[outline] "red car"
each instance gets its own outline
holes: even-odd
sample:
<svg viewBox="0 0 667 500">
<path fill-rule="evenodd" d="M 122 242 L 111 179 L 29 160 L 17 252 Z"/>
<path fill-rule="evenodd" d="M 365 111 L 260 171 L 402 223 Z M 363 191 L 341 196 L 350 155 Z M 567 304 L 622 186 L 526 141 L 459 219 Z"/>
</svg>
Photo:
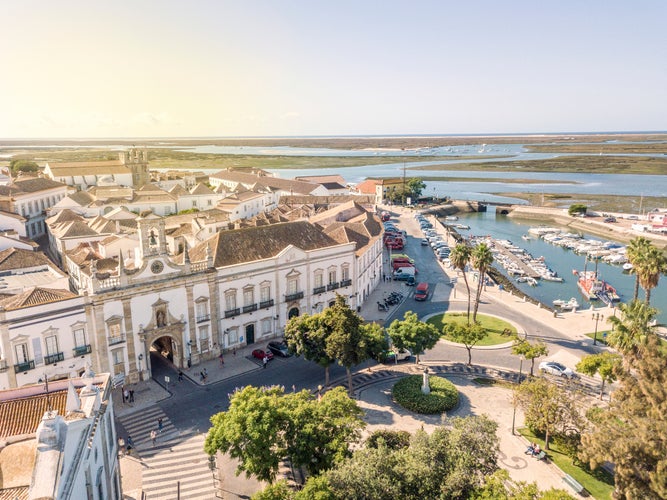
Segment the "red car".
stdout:
<svg viewBox="0 0 667 500">
<path fill-rule="evenodd" d="M 273 353 L 269 351 L 265 351 L 261 349 L 256 349 L 251 352 L 252 356 L 258 359 L 262 360 L 266 356 L 270 361 L 274 357 Z"/>
</svg>

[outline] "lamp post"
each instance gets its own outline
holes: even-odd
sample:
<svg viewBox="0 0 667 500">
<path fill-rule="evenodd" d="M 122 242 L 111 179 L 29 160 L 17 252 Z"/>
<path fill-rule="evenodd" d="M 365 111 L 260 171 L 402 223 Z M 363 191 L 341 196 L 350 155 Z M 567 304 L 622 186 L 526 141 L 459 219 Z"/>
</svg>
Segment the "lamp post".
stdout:
<svg viewBox="0 0 667 500">
<path fill-rule="evenodd" d="M 516 408 L 516 401 L 515 399 L 514 403 L 512 423 L 512 435 L 515 435 L 515 430 Z M 522 374 L 522 366 L 524 358 L 523 356 L 520 356 L 520 364 L 519 375 L 518 379 L 520 385 L 521 382 Z"/>
<path fill-rule="evenodd" d="M 592 318 L 595 322 L 594 341 L 594 345 L 597 345 L 597 340 L 598 324 L 599 320 L 603 320 L 604 318 L 605 317 L 598 312 L 592 314 Z"/>
</svg>

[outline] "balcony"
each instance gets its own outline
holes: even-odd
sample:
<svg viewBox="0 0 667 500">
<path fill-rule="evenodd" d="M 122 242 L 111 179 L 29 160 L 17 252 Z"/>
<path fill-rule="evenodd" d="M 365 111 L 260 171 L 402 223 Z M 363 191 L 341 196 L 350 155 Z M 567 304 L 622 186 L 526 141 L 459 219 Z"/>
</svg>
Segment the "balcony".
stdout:
<svg viewBox="0 0 667 500">
<path fill-rule="evenodd" d="M 326 287 L 325 286 L 321 286 L 319 287 L 315 287 L 313 290 L 313 294 L 320 294 L 326 291 Z"/>
<path fill-rule="evenodd" d="M 286 294 L 285 297 L 285 302 L 288 302 L 298 300 L 303 298 L 304 296 L 304 292 L 303 291 L 290 294 Z"/>
<path fill-rule="evenodd" d="M 243 313 L 250 313 L 248 312 L 256 311 L 258 308 L 257 304 L 250 304 L 252 305 L 247 305 L 243 307 Z"/>
<path fill-rule="evenodd" d="M 112 336 L 108 337 L 108 343 L 109 345 L 113 345 L 125 342 L 126 338 L 125 334 L 121 334 L 121 335 Z"/>
<path fill-rule="evenodd" d="M 45 364 L 54 364 L 60 361 L 64 361 L 64 356 L 63 352 L 59 352 L 54 354 L 45 356 L 44 360 Z"/>
<path fill-rule="evenodd" d="M 28 361 L 21 363 L 15 364 L 14 367 L 15 373 L 24 372 L 35 368 L 35 365 L 34 360 L 30 360 L 32 361 Z"/>
<path fill-rule="evenodd" d="M 350 279 L 345 279 L 340 282 L 340 286 L 342 287 L 346 287 L 351 285 L 352 284 L 352 280 Z"/>
<path fill-rule="evenodd" d="M 236 316 L 240 314 L 240 308 L 236 308 L 234 309 L 227 310 L 224 312 L 225 318 L 233 317 Z"/>
<path fill-rule="evenodd" d="M 205 322 L 210 320 L 210 314 L 205 314 L 196 317 L 196 322 L 198 323 Z"/>
<path fill-rule="evenodd" d="M 78 346 L 73 349 L 74 355 L 75 356 L 80 356 L 91 353 L 91 345 L 87 344 L 89 345 L 86 345 Z"/>
<path fill-rule="evenodd" d="M 262 308 L 268 308 L 273 306 L 274 305 L 274 301 L 273 299 L 269 299 L 271 300 L 261 301 L 259 307 Z"/>
<path fill-rule="evenodd" d="M 337 289 L 340 287 L 340 283 L 338 282 L 334 282 L 336 283 L 331 283 L 327 285 L 327 290 L 329 291 Z"/>
</svg>

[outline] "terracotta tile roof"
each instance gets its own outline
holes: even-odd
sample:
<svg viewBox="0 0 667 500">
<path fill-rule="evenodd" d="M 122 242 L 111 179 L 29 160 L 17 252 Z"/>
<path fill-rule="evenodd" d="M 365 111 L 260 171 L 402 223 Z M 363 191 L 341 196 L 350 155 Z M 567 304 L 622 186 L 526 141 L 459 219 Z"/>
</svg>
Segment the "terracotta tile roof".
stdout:
<svg viewBox="0 0 667 500">
<path fill-rule="evenodd" d="M 296 180 L 315 183 L 331 183 L 331 182 L 340 184 L 344 186 L 346 185 L 346 181 L 341 175 L 336 174 L 332 175 L 324 175 L 316 176 L 318 175 L 310 176 L 298 176 L 294 178 Z"/>
<path fill-rule="evenodd" d="M 38 192 L 60 187 L 67 187 L 63 183 L 54 181 L 50 179 L 37 177 L 32 177 L 28 178 L 19 178 L 9 185 L 0 185 L 0 195 L 5 196 L 14 196 Z"/>
<path fill-rule="evenodd" d="M 13 248 L 10 248 L 0 251 L 0 271 L 5 271 L 26 268 L 41 266 L 45 265 L 51 267 L 55 267 L 45 254 L 28 250 Z"/>
<path fill-rule="evenodd" d="M 29 434 L 34 434 L 44 415 L 48 408 L 48 398 L 50 401 L 53 409 L 58 411 L 58 415 L 65 415 L 67 392 L 65 389 L 64 391 L 50 392 L 48 397 L 44 394 L 18 399 L 14 399 L 6 401 L 0 401 L 0 438 Z"/>
<path fill-rule="evenodd" d="M 174 196 L 179 196 L 186 195 L 189 193 L 188 192 L 184 187 L 179 184 L 177 184 L 167 191 Z"/>
<path fill-rule="evenodd" d="M 15 219 L 20 221 L 25 222 L 27 219 L 19 214 L 8 212 L 1 210 L 0 211 L 0 216 L 3 217 L 7 217 Z"/>
<path fill-rule="evenodd" d="M 69 195 L 68 198 L 81 206 L 86 206 L 93 202 L 95 198 L 92 194 L 86 191 L 78 191 Z"/>
<path fill-rule="evenodd" d="M 355 191 L 362 194 L 370 194 L 375 195 L 376 191 L 376 186 L 382 182 L 374 179 L 367 179 L 358 184 L 352 189 Z"/>
<path fill-rule="evenodd" d="M 29 486 L 23 486 L 19 487 L 7 488 L 0 489 L 0 500 L 28 500 Z"/>
<path fill-rule="evenodd" d="M 55 215 L 46 219 L 46 223 L 49 225 L 73 221 L 84 221 L 85 219 L 84 217 L 69 209 L 64 209 L 59 212 Z"/>
<path fill-rule="evenodd" d="M 311 250 L 334 246 L 338 243 L 311 224 L 306 221 L 299 221 L 218 232 L 211 238 L 197 245 L 190 250 L 190 258 L 192 262 L 206 261 L 206 249 L 210 246 L 213 256 L 214 267 L 221 267 L 274 257 L 290 245 L 306 250 Z"/>
<path fill-rule="evenodd" d="M 103 258 L 99 252 L 99 247 L 98 242 L 84 242 L 86 243 L 81 243 L 71 250 L 67 252 L 67 256 L 72 262 L 80 267 L 88 266 L 90 261 Z"/>
<path fill-rule="evenodd" d="M 52 227 L 51 231 L 54 236 L 58 238 L 75 238 L 89 236 L 98 236 L 98 234 L 83 221 L 71 221 Z"/>
<path fill-rule="evenodd" d="M 119 160 L 108 160 L 106 161 L 70 162 L 47 163 L 48 166 L 53 176 L 74 176 L 93 175 L 116 174 L 131 174 L 131 170 Z"/>
<path fill-rule="evenodd" d="M 190 190 L 190 194 L 195 195 L 211 195 L 214 193 L 213 192 L 209 187 L 202 183 L 198 183 L 194 188 Z"/>
<path fill-rule="evenodd" d="M 223 180 L 242 183 L 247 187 L 261 185 L 276 190 L 288 191 L 299 194 L 311 194 L 318 186 L 318 184 L 266 176 L 259 176 L 235 171 L 223 170 L 211 175 L 211 177 Z"/>
<path fill-rule="evenodd" d="M 113 186 L 93 186 L 86 191 L 98 200 L 119 199 L 130 200 L 132 197 L 134 192 L 133 188 Z"/>
<path fill-rule="evenodd" d="M 21 309 L 27 307 L 61 301 L 77 297 L 78 296 L 68 290 L 47 288 L 37 287 L 33 287 L 11 297 L 1 300 L 0 305 L 7 310 L 12 310 Z"/>
<path fill-rule="evenodd" d="M 369 213 L 365 213 L 347 222 L 335 222 L 327 226 L 324 230 L 324 232 L 340 243 L 356 242 L 356 254 L 361 255 L 371 243 L 382 235 L 382 226 L 379 220 L 373 215 Z"/>
</svg>

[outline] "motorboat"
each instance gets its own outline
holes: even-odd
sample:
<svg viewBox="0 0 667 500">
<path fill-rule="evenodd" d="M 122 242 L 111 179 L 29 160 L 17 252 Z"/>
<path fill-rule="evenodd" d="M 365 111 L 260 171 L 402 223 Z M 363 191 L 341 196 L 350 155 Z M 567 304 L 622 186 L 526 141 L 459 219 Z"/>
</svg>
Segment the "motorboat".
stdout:
<svg viewBox="0 0 667 500">
<path fill-rule="evenodd" d="M 566 301 L 562 299 L 557 299 L 553 301 L 554 306 L 558 307 L 563 310 L 574 310 L 579 308 L 579 304 L 576 298 L 573 297 Z"/>
<path fill-rule="evenodd" d="M 629 262 L 627 262 L 623 264 L 622 267 L 624 271 L 629 271 L 633 269 L 633 264 Z"/>
</svg>

